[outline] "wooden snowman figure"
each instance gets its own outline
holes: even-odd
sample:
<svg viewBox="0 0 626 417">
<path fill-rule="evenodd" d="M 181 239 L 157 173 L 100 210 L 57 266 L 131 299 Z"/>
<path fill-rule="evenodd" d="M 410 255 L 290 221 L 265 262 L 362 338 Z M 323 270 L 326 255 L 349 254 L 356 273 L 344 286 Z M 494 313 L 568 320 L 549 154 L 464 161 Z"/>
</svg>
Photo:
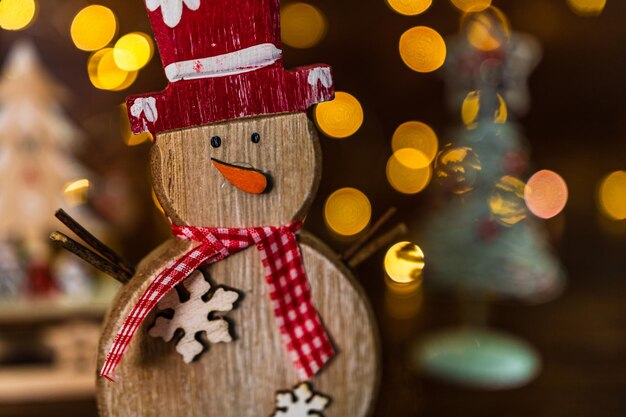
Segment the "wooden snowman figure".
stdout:
<svg viewBox="0 0 626 417">
<path fill-rule="evenodd" d="M 302 221 L 314 197 L 320 179 L 321 159 L 317 134 L 305 111 L 314 104 L 333 99 L 334 91 L 330 67 L 321 64 L 287 71 L 282 67 L 279 20 L 279 0 L 146 0 L 146 5 L 170 86 L 163 92 L 131 97 L 127 101 L 133 132 L 150 131 L 155 137 L 151 158 L 154 191 L 171 222 L 174 236 L 141 262 L 133 279 L 122 288 L 107 318 L 99 349 L 98 401 L 101 417 L 302 417 L 312 415 L 332 417 L 363 417 L 369 414 L 376 391 L 379 366 L 377 334 L 371 311 L 362 291 L 337 256 L 311 236 L 300 232 Z"/>
</svg>

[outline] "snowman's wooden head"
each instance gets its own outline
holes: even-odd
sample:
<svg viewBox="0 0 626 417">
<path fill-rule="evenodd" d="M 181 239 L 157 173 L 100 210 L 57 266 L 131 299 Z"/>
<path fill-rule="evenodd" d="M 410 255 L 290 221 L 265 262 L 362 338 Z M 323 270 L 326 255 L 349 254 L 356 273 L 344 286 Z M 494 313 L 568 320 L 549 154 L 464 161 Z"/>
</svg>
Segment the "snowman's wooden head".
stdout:
<svg viewBox="0 0 626 417">
<path fill-rule="evenodd" d="M 248 227 L 284 225 L 303 216 L 308 209 L 317 189 L 321 164 L 321 155 L 316 131 L 305 112 L 242 119 L 160 133 L 153 148 L 151 164 L 154 190 L 167 215 L 175 224 L 212 227 Z"/>
<path fill-rule="evenodd" d="M 154 187 L 163 208 L 174 223 L 198 226 L 233 227 L 284 225 L 303 216 L 316 188 L 320 163 L 316 134 L 305 112 L 315 104 L 334 99 L 334 86 L 330 67 L 322 64 L 307 66 L 288 71 L 283 67 L 280 34 L 280 0 L 202 0 L 178 2 L 179 8 L 165 7 L 168 2 L 155 0 L 145 3 L 169 86 L 164 91 L 133 96 L 126 99 L 131 127 L 134 133 L 149 131 L 157 137 L 152 160 Z"/>
</svg>

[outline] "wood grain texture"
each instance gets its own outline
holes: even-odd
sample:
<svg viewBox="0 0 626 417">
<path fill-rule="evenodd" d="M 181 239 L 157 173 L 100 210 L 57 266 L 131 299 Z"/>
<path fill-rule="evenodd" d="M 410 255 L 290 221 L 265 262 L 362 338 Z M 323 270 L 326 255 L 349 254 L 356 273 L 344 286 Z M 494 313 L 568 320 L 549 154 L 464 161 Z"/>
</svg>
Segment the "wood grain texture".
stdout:
<svg viewBox="0 0 626 417">
<path fill-rule="evenodd" d="M 175 224 L 211 227 L 254 227 L 270 225 L 284 225 L 302 217 L 308 209 L 317 190 L 321 174 L 321 153 L 315 129 L 305 113 L 296 113 L 286 115 L 252 118 L 170 132 L 159 135 L 151 155 L 151 161 L 154 190 L 163 208 Z M 233 187 L 212 164 L 211 158 L 264 171 L 270 175 L 273 182 L 271 192 L 260 195 L 247 194 Z M 212 148 L 211 139 L 215 136 L 220 136 L 222 144 L 219 148 Z M 259 144 L 252 143 L 251 137 L 253 133 L 259 133 L 261 137 Z"/>
<path fill-rule="evenodd" d="M 235 339 L 229 344 L 210 344 L 207 351 L 191 364 L 185 364 L 173 345 L 148 336 L 148 332 L 155 319 L 154 312 L 139 329 L 117 371 L 118 383 L 98 379 L 98 400 L 101 417 L 250 417 L 269 416 L 275 409 L 276 393 L 293 388 L 298 382 L 296 371 L 288 355 L 278 328 L 259 253 L 254 247 L 205 268 L 212 284 L 237 290 L 240 295 L 237 307 L 227 315 Z M 305 113 L 294 113 L 280 116 L 253 118 L 165 133 L 158 136 L 152 154 L 153 186 L 162 206 L 174 223 L 181 225 L 216 227 L 256 227 L 270 225 L 284 225 L 302 217 L 311 203 L 319 182 L 321 161 L 317 134 Z M 376 325 L 365 296 L 340 258 L 314 238 L 303 233 L 300 242 L 304 266 L 309 279 L 314 304 L 338 353 L 325 368 L 310 381 L 314 389 L 333 398 L 332 404 L 324 413 L 326 417 L 364 417 L 368 414 L 376 393 L 379 369 L 379 352 Z M 99 368 L 123 321 L 155 276 L 197 243 L 176 241 L 171 239 L 138 266 L 138 273 L 121 291 L 107 319 L 99 350 Z M 245 193 L 230 184 L 211 162 L 211 158 L 261 171 L 272 178 L 273 186 L 270 192 L 259 195 Z M 214 148 L 211 143 L 214 136 L 221 137 L 221 147 Z M 250 139 L 255 132 L 261 135 L 260 143 L 255 143 Z"/>
</svg>

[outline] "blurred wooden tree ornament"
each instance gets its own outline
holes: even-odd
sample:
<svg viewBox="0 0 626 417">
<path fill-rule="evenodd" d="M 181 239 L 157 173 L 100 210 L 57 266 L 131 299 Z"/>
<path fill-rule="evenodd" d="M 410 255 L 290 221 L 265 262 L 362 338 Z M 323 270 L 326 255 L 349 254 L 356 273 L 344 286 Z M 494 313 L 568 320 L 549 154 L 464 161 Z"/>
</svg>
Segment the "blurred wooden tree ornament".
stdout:
<svg viewBox="0 0 626 417">
<path fill-rule="evenodd" d="M 117 383 L 98 379 L 98 398 L 101 416 L 213 416 L 250 417 L 271 414 L 276 393 L 303 380 L 332 395 L 334 404 L 325 411 L 326 417 L 367 416 L 375 394 L 379 368 L 377 335 L 370 307 L 354 279 L 338 257 L 318 241 L 303 232 L 297 241 L 295 236 L 318 188 L 321 164 L 317 134 L 305 111 L 314 104 L 332 99 L 334 92 L 331 69 L 323 64 L 287 71 L 281 66 L 279 0 L 241 1 L 176 0 L 172 2 L 150 0 L 146 4 L 169 84 L 164 92 L 130 97 L 126 102 L 134 134 L 149 131 L 155 138 L 151 163 L 154 192 L 173 225 L 174 236 L 140 263 L 132 280 L 124 286 L 106 321 L 99 352 L 101 375 L 112 380 L 119 363 Z M 213 344 L 205 354 L 197 356 L 198 345 L 189 337 L 202 338 L 202 327 L 212 323 L 204 306 L 219 294 L 238 294 L 227 290 L 210 294 L 207 303 L 197 297 L 204 290 L 190 291 L 202 325 L 181 326 L 175 317 L 190 300 L 175 299 L 174 287 L 187 279 L 199 279 L 194 272 L 201 266 L 220 287 L 236 289 L 241 296 L 240 306 L 227 314 L 235 335 L 233 342 Z M 184 356 L 197 359 L 187 364 L 163 341 L 150 337 L 148 315 L 164 296 L 168 299 L 163 306 L 174 308 L 174 319 L 165 331 L 163 317 L 159 317 L 153 335 L 172 336 L 173 326 L 189 331 L 183 344 Z M 357 379 L 360 384 L 348 386 L 344 381 Z M 229 339 L 222 328 L 219 340 Z"/>
</svg>

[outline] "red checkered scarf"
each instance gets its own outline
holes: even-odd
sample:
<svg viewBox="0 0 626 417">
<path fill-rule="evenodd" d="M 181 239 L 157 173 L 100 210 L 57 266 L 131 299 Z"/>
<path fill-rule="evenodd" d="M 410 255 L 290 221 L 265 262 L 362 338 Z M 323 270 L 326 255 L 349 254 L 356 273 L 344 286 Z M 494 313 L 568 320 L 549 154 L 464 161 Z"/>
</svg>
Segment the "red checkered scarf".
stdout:
<svg viewBox="0 0 626 417">
<path fill-rule="evenodd" d="M 224 259 L 255 244 L 260 252 L 265 276 L 273 306 L 277 324 L 285 346 L 301 380 L 307 380 L 317 373 L 334 354 L 334 350 L 312 302 L 310 289 L 295 234 L 302 226 L 301 222 L 295 222 L 287 226 L 278 227 L 244 228 L 209 228 L 178 226 L 172 226 L 173 233 L 179 238 L 202 243 L 177 260 L 157 276 L 134 307 L 119 330 L 109 351 L 100 375 L 110 380 L 114 379 L 114 373 L 130 343 L 132 338 L 149 313 L 166 294 L 183 281 L 194 271 L 201 266 L 215 263 Z"/>
</svg>

